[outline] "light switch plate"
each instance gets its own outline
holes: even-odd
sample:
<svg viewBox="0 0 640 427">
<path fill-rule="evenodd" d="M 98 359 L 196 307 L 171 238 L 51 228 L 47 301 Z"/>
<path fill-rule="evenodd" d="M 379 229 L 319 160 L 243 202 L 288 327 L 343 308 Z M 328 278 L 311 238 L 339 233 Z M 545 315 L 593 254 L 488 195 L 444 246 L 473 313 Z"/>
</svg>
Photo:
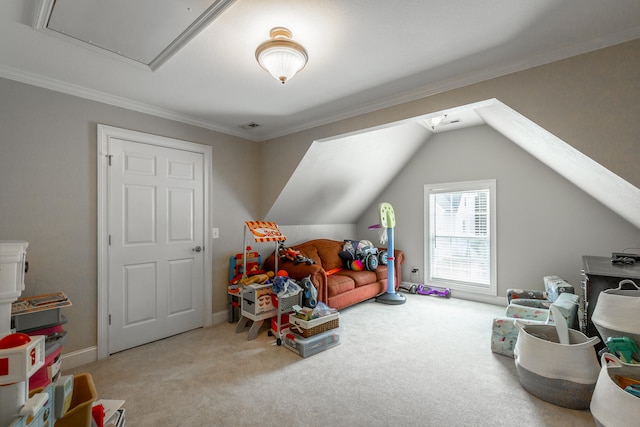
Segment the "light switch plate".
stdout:
<svg viewBox="0 0 640 427">
<path fill-rule="evenodd" d="M 219 228 L 217 227 L 213 227 L 212 230 L 211 237 L 215 239 L 218 238 L 219 238 Z"/>
</svg>

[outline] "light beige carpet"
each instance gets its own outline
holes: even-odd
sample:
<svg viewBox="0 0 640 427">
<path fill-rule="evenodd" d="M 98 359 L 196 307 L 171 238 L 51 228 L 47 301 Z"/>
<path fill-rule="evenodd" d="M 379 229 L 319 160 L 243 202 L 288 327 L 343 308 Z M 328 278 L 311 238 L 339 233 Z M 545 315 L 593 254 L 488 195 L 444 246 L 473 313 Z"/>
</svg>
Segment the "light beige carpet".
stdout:
<svg viewBox="0 0 640 427">
<path fill-rule="evenodd" d="M 408 302 L 402 305 L 386 305 L 369 301 L 341 311 L 341 345 L 305 359 L 276 344 L 264 331 L 254 340 L 248 342 L 246 333 L 235 334 L 235 325 L 227 323 L 190 332 L 116 354 L 106 359 L 64 373 L 91 373 L 100 398 L 125 400 L 127 426 L 431 426 L 595 426 L 589 411 L 570 410 L 547 403 L 531 395 L 520 386 L 513 360 L 490 352 L 491 319 L 504 312 L 504 308 L 470 301 L 407 294 Z"/>
</svg>

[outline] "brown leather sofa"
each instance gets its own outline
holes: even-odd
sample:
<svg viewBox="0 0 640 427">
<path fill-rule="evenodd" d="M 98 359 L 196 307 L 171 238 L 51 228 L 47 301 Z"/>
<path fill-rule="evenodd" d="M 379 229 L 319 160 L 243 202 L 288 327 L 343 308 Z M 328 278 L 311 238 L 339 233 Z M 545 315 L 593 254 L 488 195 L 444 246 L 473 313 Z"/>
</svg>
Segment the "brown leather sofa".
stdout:
<svg viewBox="0 0 640 427">
<path fill-rule="evenodd" d="M 278 269 L 287 271 L 290 278 L 298 280 L 308 276 L 318 291 L 318 300 L 338 310 L 366 300 L 387 292 L 387 265 L 379 265 L 375 271 L 356 271 L 347 269 L 343 260 L 339 255 L 345 242 L 326 239 L 316 239 L 290 247 L 305 256 L 314 260 L 316 264 L 297 263 L 287 260 L 278 259 Z M 395 288 L 397 292 L 401 281 L 401 267 L 404 261 L 404 251 L 394 249 L 394 258 Z M 265 271 L 274 270 L 275 264 L 275 252 L 264 261 L 263 267 Z M 331 270 L 338 268 L 341 270 L 332 273 Z"/>
</svg>

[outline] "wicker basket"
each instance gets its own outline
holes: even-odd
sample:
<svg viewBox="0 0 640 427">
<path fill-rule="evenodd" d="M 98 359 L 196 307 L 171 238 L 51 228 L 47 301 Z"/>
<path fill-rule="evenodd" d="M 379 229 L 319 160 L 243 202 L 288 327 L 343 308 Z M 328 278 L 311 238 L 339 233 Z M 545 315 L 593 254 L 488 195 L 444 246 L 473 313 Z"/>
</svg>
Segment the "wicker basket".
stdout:
<svg viewBox="0 0 640 427">
<path fill-rule="evenodd" d="M 306 338 L 331 330 L 339 327 L 339 313 L 335 313 L 330 315 L 324 316 L 310 321 L 306 321 L 292 316 L 289 317 L 290 330 L 294 333 Z"/>
</svg>

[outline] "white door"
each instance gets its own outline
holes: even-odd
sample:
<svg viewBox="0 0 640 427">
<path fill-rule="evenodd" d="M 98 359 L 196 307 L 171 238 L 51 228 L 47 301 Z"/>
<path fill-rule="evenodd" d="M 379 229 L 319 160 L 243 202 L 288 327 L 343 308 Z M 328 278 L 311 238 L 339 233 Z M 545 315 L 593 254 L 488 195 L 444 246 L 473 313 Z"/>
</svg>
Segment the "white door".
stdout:
<svg viewBox="0 0 640 427">
<path fill-rule="evenodd" d="M 108 169 L 108 299 L 109 321 L 108 354 L 113 353 L 203 326 L 204 264 L 204 154 L 115 138 L 109 138 L 110 165 Z"/>
</svg>

